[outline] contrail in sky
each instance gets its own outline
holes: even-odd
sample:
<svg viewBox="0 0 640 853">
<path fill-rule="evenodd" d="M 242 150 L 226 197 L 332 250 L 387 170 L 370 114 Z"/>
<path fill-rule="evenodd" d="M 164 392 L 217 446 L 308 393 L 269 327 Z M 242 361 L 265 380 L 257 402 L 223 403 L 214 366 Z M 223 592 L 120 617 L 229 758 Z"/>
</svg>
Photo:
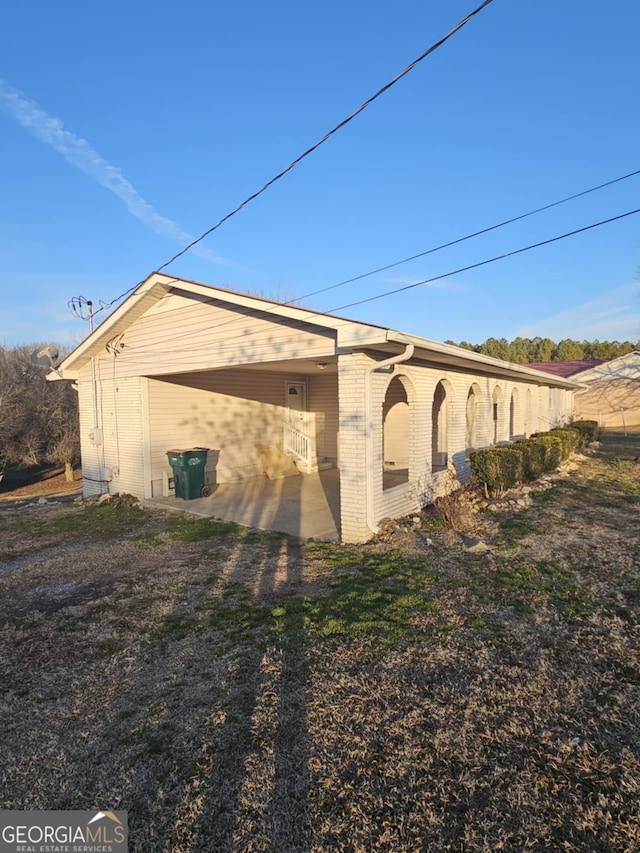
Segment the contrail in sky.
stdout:
<svg viewBox="0 0 640 853">
<path fill-rule="evenodd" d="M 174 240 L 184 245 L 190 243 L 195 238 L 173 221 L 160 215 L 149 202 L 144 199 L 123 175 L 121 170 L 101 157 L 86 140 L 66 130 L 61 120 L 49 115 L 33 101 L 23 97 L 4 80 L 0 77 L 0 103 L 22 127 L 64 156 L 67 161 L 114 194 L 125 204 L 130 213 L 156 233 Z M 194 246 L 192 252 L 213 263 L 224 264 L 232 263 L 206 247 Z"/>
</svg>

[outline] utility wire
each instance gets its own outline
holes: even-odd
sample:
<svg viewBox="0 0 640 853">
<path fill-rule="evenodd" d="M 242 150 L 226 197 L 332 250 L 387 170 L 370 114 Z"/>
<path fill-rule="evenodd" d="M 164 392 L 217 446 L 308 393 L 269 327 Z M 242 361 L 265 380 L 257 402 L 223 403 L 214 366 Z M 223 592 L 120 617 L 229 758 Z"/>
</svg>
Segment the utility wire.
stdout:
<svg viewBox="0 0 640 853">
<path fill-rule="evenodd" d="M 640 169 L 617 178 L 522 214 L 448 242 L 439 245 L 414 255 L 342 281 L 338 283 L 299 297 L 299 299 L 304 299 L 321 294 L 398 266 L 474 238 L 560 205 L 640 174 Z"/>
<path fill-rule="evenodd" d="M 355 118 L 377 99 L 403 78 L 428 56 L 440 47 L 481 11 L 493 1 L 485 0 L 463 19 L 443 37 L 433 44 L 402 71 L 386 84 L 319 140 L 294 160 L 284 169 L 218 221 L 215 225 L 208 229 L 154 271 L 160 272 L 182 256 L 216 230 L 224 223 L 284 176 L 331 137 Z M 101 304 L 100 308 L 95 311 L 94 315 L 110 307 L 136 289 L 143 282 L 138 282 L 110 302 Z"/>
<path fill-rule="evenodd" d="M 283 305 L 291 305 L 301 301 L 363 279 L 409 262 L 490 232 L 589 194 L 636 176 L 640 175 L 639 169 L 561 199 L 487 227 L 405 258 L 347 279 L 329 286 L 281 303 Z M 108 303 L 101 301 L 101 307 L 94 312 L 94 317 L 99 312 L 107 309 L 137 288 L 144 280 L 131 287 Z M 73 305 L 74 301 L 81 302 L 86 302 L 85 297 L 76 297 L 68 303 L 77 316 L 82 316 Z"/>
<path fill-rule="evenodd" d="M 355 118 L 377 99 L 403 78 L 428 56 L 440 47 L 481 11 L 493 1 L 485 0 L 480 5 L 463 19 L 443 37 L 432 45 L 409 65 L 362 104 L 358 108 L 294 160 L 289 165 L 217 222 L 217 223 L 187 245 L 158 268 L 158 272 L 164 269 L 216 230 L 225 222 L 283 177 L 304 159 Z"/>
<path fill-rule="evenodd" d="M 426 279 L 370 297 L 331 309 L 326 313 L 331 313 L 370 302 L 420 286 L 427 284 L 507 258 L 522 253 L 553 243 L 635 214 L 640 213 L 640 208 L 627 212 L 564 234 L 505 253 L 431 278 Z"/>
<path fill-rule="evenodd" d="M 335 316 L 333 312 L 365 303 L 436 281 L 473 269 L 582 233 L 640 212 L 640 208 L 545 240 L 427 279 L 326 311 L 318 311 L 300 306 L 300 310 L 323 316 L 331 317 L 343 325 L 347 325 L 353 321 L 340 316 Z M 205 339 L 197 343 L 192 333 L 174 336 L 171 341 L 173 354 L 181 353 L 179 346 L 183 339 L 189 343 L 188 351 L 191 355 L 197 350 L 210 351 L 211 343 L 211 336 L 216 334 L 219 329 L 227 330 L 232 326 L 242 323 L 243 327 L 236 335 L 225 335 L 223 347 L 228 347 L 231 342 L 237 339 L 246 339 L 245 316 L 230 320 L 226 318 L 220 322 L 207 326 Z M 283 333 L 286 337 L 292 330 L 308 328 L 308 321 L 304 319 L 291 322 Z M 150 342 L 147 356 L 152 360 L 162 353 Z M 276 311 L 281 307 L 292 303 L 274 303 L 273 308 L 264 308 L 264 314 L 271 310 Z M 214 304 L 219 300 L 215 296 L 204 300 L 209 304 Z M 176 309 L 172 316 L 181 311 L 193 310 L 189 307 Z M 257 332 L 252 332 L 250 336 L 256 336 Z M 139 348 L 138 353 L 142 352 L 143 348 Z"/>
</svg>

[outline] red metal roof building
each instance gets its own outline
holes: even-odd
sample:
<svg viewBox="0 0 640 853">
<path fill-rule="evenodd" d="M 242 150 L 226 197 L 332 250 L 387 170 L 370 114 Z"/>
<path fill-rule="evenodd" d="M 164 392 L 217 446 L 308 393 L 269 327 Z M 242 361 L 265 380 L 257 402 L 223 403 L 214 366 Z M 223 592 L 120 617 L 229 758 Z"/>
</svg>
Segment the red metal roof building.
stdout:
<svg viewBox="0 0 640 853">
<path fill-rule="evenodd" d="M 523 366 L 535 369 L 558 376 L 567 378 L 605 363 L 612 359 L 588 359 L 584 360 L 560 361 L 537 363 L 529 363 Z"/>
</svg>

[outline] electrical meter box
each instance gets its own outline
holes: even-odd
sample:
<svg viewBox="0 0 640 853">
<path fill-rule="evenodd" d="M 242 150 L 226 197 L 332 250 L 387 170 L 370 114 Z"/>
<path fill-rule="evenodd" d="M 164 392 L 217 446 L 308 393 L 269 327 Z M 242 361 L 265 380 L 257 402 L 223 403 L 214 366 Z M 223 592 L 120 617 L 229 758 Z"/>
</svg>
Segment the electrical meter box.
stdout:
<svg viewBox="0 0 640 853">
<path fill-rule="evenodd" d="M 88 435 L 89 440 L 90 444 L 95 445 L 102 445 L 103 441 L 103 434 L 102 429 L 95 427 L 89 430 Z"/>
</svg>

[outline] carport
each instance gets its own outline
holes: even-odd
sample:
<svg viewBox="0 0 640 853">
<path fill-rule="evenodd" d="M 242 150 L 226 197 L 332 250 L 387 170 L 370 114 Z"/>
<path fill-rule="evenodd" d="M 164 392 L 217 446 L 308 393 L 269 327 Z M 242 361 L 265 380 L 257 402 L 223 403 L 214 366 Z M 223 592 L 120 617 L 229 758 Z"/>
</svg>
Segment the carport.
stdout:
<svg viewBox="0 0 640 853">
<path fill-rule="evenodd" d="M 283 532 L 293 536 L 329 541 L 340 541 L 340 490 L 338 469 L 333 468 L 312 474 L 304 474 L 276 479 L 259 476 L 214 486 L 210 496 L 188 500 L 172 497 L 161 497 L 145 500 L 145 506 L 167 509 L 235 522 L 250 528 Z"/>
</svg>

